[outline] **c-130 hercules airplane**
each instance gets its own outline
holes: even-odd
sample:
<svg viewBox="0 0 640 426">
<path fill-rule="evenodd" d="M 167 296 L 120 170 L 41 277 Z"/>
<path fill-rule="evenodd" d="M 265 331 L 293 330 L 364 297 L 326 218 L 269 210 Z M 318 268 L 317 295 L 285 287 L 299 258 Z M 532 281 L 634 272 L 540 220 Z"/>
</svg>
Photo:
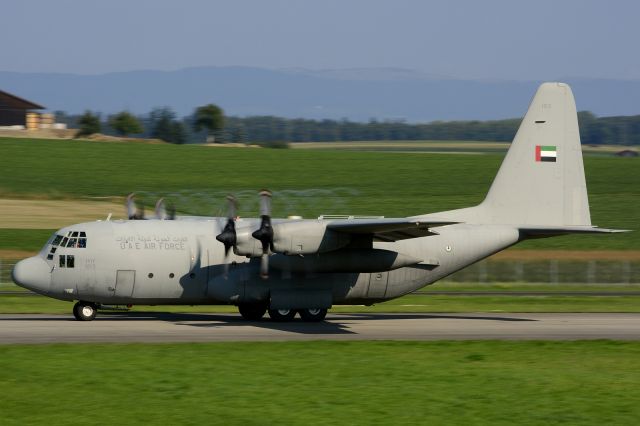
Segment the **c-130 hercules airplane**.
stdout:
<svg viewBox="0 0 640 426">
<path fill-rule="evenodd" d="M 563 235 L 622 232 L 591 225 L 575 102 L 570 86 L 562 83 L 544 83 L 538 89 L 484 201 L 473 207 L 403 218 L 322 216 L 317 219 L 270 219 L 270 192 L 261 191 L 260 219 L 240 219 L 235 217 L 235 201 L 230 197 L 228 217 L 175 217 L 158 207 L 155 219 L 147 219 L 130 205 L 129 220 L 97 221 L 65 227 L 54 234 L 38 255 L 18 262 L 13 271 L 13 279 L 18 285 L 53 298 L 77 302 L 72 310 L 76 320 L 94 320 L 98 308 L 116 305 L 174 305 L 237 304 L 242 317 L 257 321 L 268 311 L 272 320 L 289 321 L 298 313 L 304 321 L 322 321 L 331 306 L 339 304 L 373 304 L 405 295 L 526 239 Z"/>
</svg>

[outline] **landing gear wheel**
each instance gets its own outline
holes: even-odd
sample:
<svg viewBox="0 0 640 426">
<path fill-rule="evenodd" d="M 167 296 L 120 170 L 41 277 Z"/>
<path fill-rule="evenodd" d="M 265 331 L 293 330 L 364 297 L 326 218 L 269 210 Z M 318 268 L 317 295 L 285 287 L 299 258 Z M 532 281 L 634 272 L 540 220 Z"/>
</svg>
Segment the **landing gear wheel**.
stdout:
<svg viewBox="0 0 640 426">
<path fill-rule="evenodd" d="M 268 312 L 271 320 L 278 322 L 286 322 L 290 321 L 295 317 L 296 311 L 292 309 L 270 309 Z"/>
<path fill-rule="evenodd" d="M 265 314 L 267 309 L 266 306 L 259 304 L 243 304 L 238 306 L 239 311 L 241 315 L 245 320 L 256 321 L 260 320 Z"/>
<path fill-rule="evenodd" d="M 302 320 L 308 322 L 318 322 L 323 321 L 327 313 L 327 309 L 321 308 L 312 308 L 308 309 L 302 309 L 298 311 Z"/>
<path fill-rule="evenodd" d="M 74 305 L 73 310 L 73 314 L 76 320 L 83 321 L 92 321 L 96 316 L 97 312 L 97 308 L 95 304 L 89 302 L 85 302 L 79 301 Z"/>
</svg>

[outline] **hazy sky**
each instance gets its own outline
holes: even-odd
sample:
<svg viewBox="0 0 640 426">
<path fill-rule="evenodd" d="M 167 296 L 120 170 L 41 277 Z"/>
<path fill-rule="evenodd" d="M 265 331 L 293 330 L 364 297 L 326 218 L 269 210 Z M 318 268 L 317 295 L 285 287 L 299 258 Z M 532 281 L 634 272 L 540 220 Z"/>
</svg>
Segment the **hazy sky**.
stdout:
<svg viewBox="0 0 640 426">
<path fill-rule="evenodd" d="M 539 80 L 573 77 L 591 77 L 640 79 L 640 24 L 640 1 L 542 0 L 425 1 L 413 0 L 180 0 L 101 0 L 30 0 L 3 2 L 0 30 L 0 71 L 99 73 L 147 69 L 170 70 L 194 66 L 244 65 L 271 68 L 333 69 L 367 67 L 405 68 L 434 74 L 465 78 Z"/>
</svg>

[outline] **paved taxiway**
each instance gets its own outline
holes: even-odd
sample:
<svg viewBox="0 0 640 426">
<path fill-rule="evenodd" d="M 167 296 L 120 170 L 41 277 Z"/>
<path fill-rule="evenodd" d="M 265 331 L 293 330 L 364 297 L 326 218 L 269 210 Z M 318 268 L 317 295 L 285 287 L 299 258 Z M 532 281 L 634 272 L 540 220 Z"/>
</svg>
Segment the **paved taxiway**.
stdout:
<svg viewBox="0 0 640 426">
<path fill-rule="evenodd" d="M 69 315 L 41 315 L 33 314 L 11 315 L 0 315 L 0 344 L 21 343 L 87 342 L 196 342 L 219 341 L 278 341 L 301 340 L 362 340 L 375 339 L 396 340 L 483 339 L 518 340 L 620 339 L 625 340 L 640 340 L 640 314 L 589 313 L 500 314 L 330 314 L 324 323 L 304 323 L 298 320 L 288 323 L 275 323 L 268 320 L 257 322 L 248 322 L 233 314 L 177 314 L 136 312 L 132 313 L 109 313 L 101 312 L 96 320 L 89 322 L 77 322 Z"/>
</svg>

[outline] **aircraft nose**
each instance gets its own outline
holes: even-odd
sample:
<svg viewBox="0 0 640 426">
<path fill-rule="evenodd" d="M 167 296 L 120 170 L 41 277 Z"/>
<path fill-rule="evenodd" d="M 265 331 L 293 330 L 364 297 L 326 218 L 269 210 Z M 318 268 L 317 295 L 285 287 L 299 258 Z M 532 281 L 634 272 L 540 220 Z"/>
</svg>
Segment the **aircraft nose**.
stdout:
<svg viewBox="0 0 640 426">
<path fill-rule="evenodd" d="M 12 271 L 12 280 L 18 285 L 33 291 L 42 293 L 48 291 L 50 284 L 50 270 L 48 265 L 41 257 L 31 257 L 18 262 L 14 267 Z"/>
</svg>

